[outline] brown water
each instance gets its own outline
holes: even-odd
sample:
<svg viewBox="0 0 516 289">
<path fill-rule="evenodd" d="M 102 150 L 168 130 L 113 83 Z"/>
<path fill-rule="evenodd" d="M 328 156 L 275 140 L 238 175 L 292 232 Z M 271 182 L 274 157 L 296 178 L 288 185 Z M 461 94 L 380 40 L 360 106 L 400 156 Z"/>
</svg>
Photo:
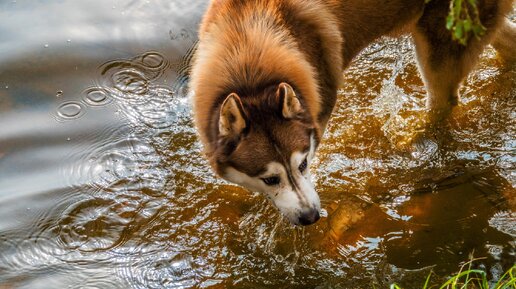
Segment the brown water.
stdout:
<svg viewBox="0 0 516 289">
<path fill-rule="evenodd" d="M 316 225 L 305 228 L 292 227 L 261 195 L 251 193 L 215 178 L 201 155 L 192 122 L 184 82 L 179 78 L 186 54 L 195 41 L 195 31 L 206 1 L 30 1 L 6 1 L 0 5 L 0 288 L 270 288 L 386 288 L 395 281 L 410 289 L 420 286 L 431 269 L 442 278 L 455 271 L 474 252 L 474 257 L 484 257 L 474 265 L 487 270 L 494 279 L 516 262 L 516 69 L 503 64 L 489 48 L 463 88 L 460 105 L 440 128 L 411 144 L 424 119 L 424 90 L 416 68 L 410 38 L 385 39 L 367 48 L 346 72 L 337 107 L 313 168 L 325 215 Z"/>
</svg>

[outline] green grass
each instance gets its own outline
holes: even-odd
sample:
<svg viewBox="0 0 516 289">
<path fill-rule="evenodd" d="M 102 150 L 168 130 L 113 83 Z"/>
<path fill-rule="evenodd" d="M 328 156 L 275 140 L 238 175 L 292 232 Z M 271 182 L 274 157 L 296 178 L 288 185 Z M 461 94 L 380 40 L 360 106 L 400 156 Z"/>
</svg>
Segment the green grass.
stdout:
<svg viewBox="0 0 516 289">
<path fill-rule="evenodd" d="M 458 273 L 450 277 L 447 281 L 442 284 L 438 284 L 430 285 L 431 278 L 433 274 L 432 272 L 428 275 L 424 284 L 423 283 L 421 289 L 468 289 L 472 288 L 479 289 L 516 289 L 516 265 L 514 265 L 500 277 L 496 283 L 490 285 L 488 279 L 486 271 L 475 269 L 471 269 L 472 263 L 476 260 L 471 260 L 462 266 Z M 403 288 L 396 284 L 392 284 L 389 289 L 401 289 Z"/>
</svg>

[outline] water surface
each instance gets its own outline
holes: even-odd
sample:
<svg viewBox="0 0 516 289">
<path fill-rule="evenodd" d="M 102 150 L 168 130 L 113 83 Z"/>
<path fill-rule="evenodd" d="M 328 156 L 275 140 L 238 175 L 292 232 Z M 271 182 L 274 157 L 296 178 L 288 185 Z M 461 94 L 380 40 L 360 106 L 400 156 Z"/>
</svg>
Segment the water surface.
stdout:
<svg viewBox="0 0 516 289">
<path fill-rule="evenodd" d="M 339 92 L 339 101 L 312 169 L 325 214 L 316 225 L 304 228 L 291 227 L 263 196 L 245 191 L 215 177 L 204 160 L 192 123 L 190 106 L 182 73 L 196 38 L 196 29 L 206 1 L 70 1 L 5 1 L 0 4 L 0 196 L 0 288 L 263 288 L 267 287 L 288 288 L 386 288 L 395 281 L 410 289 L 421 285 L 430 269 L 444 278 L 473 256 L 483 258 L 474 265 L 489 271 L 491 279 L 515 264 L 516 208 L 516 70 L 502 62 L 490 47 L 485 51 L 480 62 L 463 87 L 460 106 L 454 110 L 449 120 L 420 140 L 411 142 L 424 123 L 424 88 L 417 74 L 411 38 L 383 39 L 367 48 L 344 74 L 345 80 Z"/>
</svg>

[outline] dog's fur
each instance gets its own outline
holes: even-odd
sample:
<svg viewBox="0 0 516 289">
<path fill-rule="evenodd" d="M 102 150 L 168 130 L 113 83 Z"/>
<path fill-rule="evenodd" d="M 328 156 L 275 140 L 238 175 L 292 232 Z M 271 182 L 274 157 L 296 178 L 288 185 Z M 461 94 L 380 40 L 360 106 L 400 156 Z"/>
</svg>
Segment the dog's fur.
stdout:
<svg viewBox="0 0 516 289">
<path fill-rule="evenodd" d="M 516 29 L 504 16 L 512 9 L 512 0 L 478 0 L 481 21 L 488 31 L 481 39 L 471 38 L 465 47 L 453 41 L 445 26 L 450 0 L 432 0 L 427 4 L 420 0 L 212 0 L 200 26 L 199 42 L 191 73 L 191 87 L 194 92 L 194 116 L 196 126 L 212 168 L 222 177 L 250 189 L 267 193 L 277 207 L 295 224 L 311 224 L 319 218 L 320 204 L 304 162 L 309 163 L 322 136 L 336 101 L 337 88 L 340 83 L 342 71 L 361 50 L 380 36 L 411 32 L 414 38 L 419 67 L 428 93 L 427 106 L 436 119 L 444 116 L 458 101 L 457 87 L 473 66 L 484 46 L 496 37 L 493 45 L 507 58 L 515 57 L 514 49 Z"/>
</svg>

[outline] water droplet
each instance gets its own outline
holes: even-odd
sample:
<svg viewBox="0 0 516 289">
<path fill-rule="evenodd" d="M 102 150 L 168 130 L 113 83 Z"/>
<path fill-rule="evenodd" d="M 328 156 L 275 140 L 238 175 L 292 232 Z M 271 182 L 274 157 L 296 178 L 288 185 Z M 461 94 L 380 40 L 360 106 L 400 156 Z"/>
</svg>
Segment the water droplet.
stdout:
<svg viewBox="0 0 516 289">
<path fill-rule="evenodd" d="M 71 43 L 71 39 L 67 39 L 67 43 Z"/>
<path fill-rule="evenodd" d="M 5 89 L 9 89 L 9 86 L 7 85 L 6 84 Z"/>
<path fill-rule="evenodd" d="M 70 141 L 72 139 L 69 137 L 68 136 L 67 141 Z"/>
<path fill-rule="evenodd" d="M 63 93 L 64 92 L 60 90 L 56 92 L 56 97 L 61 97 Z"/>
<path fill-rule="evenodd" d="M 44 47 L 44 48 L 48 48 L 49 46 L 49 44 L 45 44 Z"/>
<path fill-rule="evenodd" d="M 105 105 L 111 102 L 112 99 L 108 96 L 108 94 L 104 89 L 96 87 L 91 87 L 93 88 L 88 88 L 84 93 L 84 100 L 88 105 L 95 106 L 100 106 Z"/>
<path fill-rule="evenodd" d="M 60 105 L 57 110 L 57 115 L 62 119 L 72 119 L 79 118 L 84 112 L 83 107 L 80 103 L 71 101 L 73 102 L 67 102 Z"/>
</svg>

